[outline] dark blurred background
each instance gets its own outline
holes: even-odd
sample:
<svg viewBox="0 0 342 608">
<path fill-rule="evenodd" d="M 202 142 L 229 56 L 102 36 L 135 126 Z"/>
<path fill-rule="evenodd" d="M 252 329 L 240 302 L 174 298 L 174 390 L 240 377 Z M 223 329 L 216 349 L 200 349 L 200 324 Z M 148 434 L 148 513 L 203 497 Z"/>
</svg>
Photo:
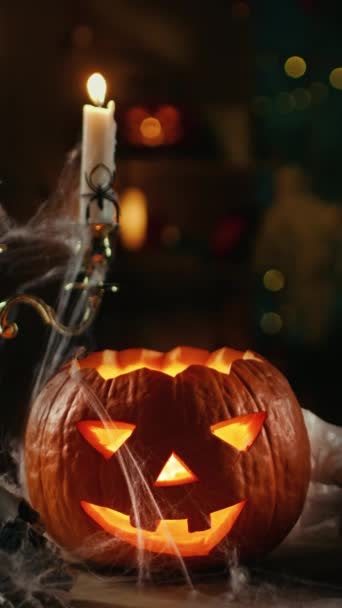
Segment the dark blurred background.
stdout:
<svg viewBox="0 0 342 608">
<path fill-rule="evenodd" d="M 342 316 L 342 185 L 340 165 L 342 154 L 342 73 L 341 4 L 336 0 L 289 0 L 278 4 L 271 0 L 217 0 L 213 3 L 149 0 L 63 0 L 49 4 L 41 0 L 17 4 L 3 0 L 0 7 L 0 70 L 2 75 L 0 168 L 2 203 L 13 218 L 25 223 L 54 190 L 67 153 L 81 138 L 81 107 L 87 100 L 85 83 L 91 72 L 102 71 L 108 82 L 108 98 L 115 98 L 118 133 L 116 186 L 122 201 L 124 224 L 125 208 L 145 207 L 148 218 L 146 233 L 142 232 L 139 243 L 129 243 L 129 227 L 124 229 L 111 276 L 121 282 L 121 295 L 106 297 L 91 342 L 96 349 L 141 346 L 164 350 L 183 343 L 213 350 L 223 345 L 257 350 L 285 371 L 303 406 L 338 424 L 342 424 L 339 389 Z M 1 348 L 3 400 L 11 403 L 19 385 L 27 387 L 41 357 L 46 334 L 32 312 L 16 341 Z M 25 406 L 22 402 L 11 409 L 6 427 L 15 432 L 20 426 Z M 0 292 L 9 296 L 11 268 Z M 15 368 L 7 369 L 8 361 L 15 361 Z"/>
</svg>

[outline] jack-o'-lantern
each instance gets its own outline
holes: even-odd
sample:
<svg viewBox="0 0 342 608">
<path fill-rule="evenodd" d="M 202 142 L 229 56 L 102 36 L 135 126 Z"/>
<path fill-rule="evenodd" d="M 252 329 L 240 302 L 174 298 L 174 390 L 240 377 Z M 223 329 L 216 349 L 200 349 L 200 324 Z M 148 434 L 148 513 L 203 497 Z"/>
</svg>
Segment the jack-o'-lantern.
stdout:
<svg viewBox="0 0 342 608">
<path fill-rule="evenodd" d="M 140 552 L 160 563 L 160 558 L 176 561 L 178 557 L 197 564 L 208 564 L 224 559 L 228 551 L 235 549 L 241 558 L 255 557 L 273 548 L 284 538 L 296 521 L 302 510 L 310 474 L 309 443 L 300 407 L 284 376 L 259 355 L 224 348 L 211 354 L 204 350 L 180 347 L 165 354 L 141 349 L 95 353 L 63 368 L 46 386 L 32 407 L 26 432 L 25 451 L 28 491 L 33 507 L 39 511 L 49 533 L 60 545 L 100 564 L 135 564 Z"/>
</svg>

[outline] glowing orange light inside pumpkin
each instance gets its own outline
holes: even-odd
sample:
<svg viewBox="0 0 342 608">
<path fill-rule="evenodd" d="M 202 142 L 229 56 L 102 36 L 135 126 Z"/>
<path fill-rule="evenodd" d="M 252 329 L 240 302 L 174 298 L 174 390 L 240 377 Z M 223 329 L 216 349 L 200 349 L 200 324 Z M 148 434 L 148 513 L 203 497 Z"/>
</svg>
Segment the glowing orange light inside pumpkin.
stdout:
<svg viewBox="0 0 342 608">
<path fill-rule="evenodd" d="M 173 452 L 160 473 L 154 485 L 157 486 L 163 486 L 180 485 L 193 482 L 198 481 L 197 477 L 181 459 L 178 455 Z"/>
<path fill-rule="evenodd" d="M 77 423 L 77 427 L 79 431 L 89 444 L 93 447 L 107 459 L 110 459 L 115 452 L 124 444 L 134 431 L 135 425 L 122 422 L 110 421 L 104 423 L 100 421 L 82 421 Z"/>
<path fill-rule="evenodd" d="M 254 442 L 261 430 L 267 416 L 266 412 L 259 412 L 232 418 L 234 419 L 223 421 L 210 427 L 213 434 L 225 442 L 231 445 L 241 451 L 247 450 Z"/>
<path fill-rule="evenodd" d="M 106 380 L 112 379 L 118 376 L 145 368 L 158 371 L 173 377 L 180 373 L 192 365 L 201 365 L 215 370 L 219 372 L 229 374 L 234 361 L 241 359 L 246 360 L 251 359 L 258 360 L 256 356 L 250 351 L 243 352 L 227 348 L 222 348 L 212 353 L 206 350 L 187 347 L 178 347 L 165 354 L 161 352 L 141 349 L 127 349 L 124 351 L 111 351 L 107 350 L 102 352 L 94 353 L 85 358 L 78 361 L 79 368 L 83 369 L 87 368 L 96 369 L 100 376 Z"/>
<path fill-rule="evenodd" d="M 229 533 L 247 502 L 244 500 L 236 504 L 210 514 L 211 527 L 203 531 L 188 532 L 188 519 L 158 520 L 155 532 L 142 529 L 138 529 L 131 525 L 129 516 L 109 508 L 99 506 L 83 501 L 81 502 L 81 506 L 87 515 L 109 534 L 134 546 L 142 548 L 147 551 L 172 555 L 179 555 L 183 557 L 208 555 L 213 548 Z"/>
</svg>

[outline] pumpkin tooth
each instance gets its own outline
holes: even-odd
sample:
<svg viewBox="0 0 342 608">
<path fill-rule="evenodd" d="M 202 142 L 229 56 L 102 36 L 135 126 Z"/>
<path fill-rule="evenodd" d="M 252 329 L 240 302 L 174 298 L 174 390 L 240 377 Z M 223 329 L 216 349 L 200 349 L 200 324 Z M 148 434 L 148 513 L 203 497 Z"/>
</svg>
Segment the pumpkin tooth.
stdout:
<svg viewBox="0 0 342 608">
<path fill-rule="evenodd" d="M 206 350 L 188 347 L 177 347 L 164 354 L 163 360 L 162 371 L 173 377 L 182 372 L 191 365 L 205 365 L 205 362 L 208 358 L 210 353 Z"/>
<path fill-rule="evenodd" d="M 191 532 L 202 531 L 207 530 L 211 528 L 210 516 L 202 512 L 199 511 L 190 515 L 187 520 L 188 524 L 188 532 L 193 533 Z"/>
<path fill-rule="evenodd" d="M 234 361 L 238 360 L 243 359 L 244 355 L 243 352 L 229 348 L 225 347 L 220 349 L 213 352 L 209 357 L 206 362 L 206 366 L 217 371 L 221 373 L 229 374 Z"/>
</svg>

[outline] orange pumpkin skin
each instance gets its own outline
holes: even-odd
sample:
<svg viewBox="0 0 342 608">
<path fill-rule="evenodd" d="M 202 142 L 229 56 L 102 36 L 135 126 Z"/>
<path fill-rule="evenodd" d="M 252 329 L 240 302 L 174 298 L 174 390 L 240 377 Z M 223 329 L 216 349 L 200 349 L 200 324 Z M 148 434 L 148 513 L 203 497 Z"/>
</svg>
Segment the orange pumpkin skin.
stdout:
<svg viewBox="0 0 342 608">
<path fill-rule="evenodd" d="M 206 566 L 227 559 L 227 552 L 236 551 L 240 559 L 255 558 L 274 548 L 290 531 L 302 511 L 310 475 L 310 448 L 301 410 L 287 381 L 281 373 L 259 355 L 224 349 L 212 354 L 204 350 L 180 347 L 165 354 L 139 349 L 94 354 L 81 361 L 79 370 L 72 365 L 66 366 L 47 384 L 31 408 L 25 439 L 25 459 L 28 493 L 33 507 L 39 511 L 49 534 L 63 547 L 88 560 L 104 565 L 135 566 L 144 557 L 159 566 L 167 561 L 177 564 L 177 548 L 163 551 L 163 544 L 153 540 L 158 520 L 188 520 L 188 530 L 197 534 L 210 528 L 210 514 L 237 504 L 243 506 L 228 534 L 207 551 L 192 541 L 189 549 L 181 550 L 182 557 L 189 565 Z M 86 421 L 98 421 L 102 417 L 133 429 L 122 446 L 106 456 L 87 441 L 81 429 Z M 137 516 L 145 535 L 144 549 L 139 550 L 121 534 L 111 533 L 85 509 L 85 505 L 97 505 L 131 517 L 130 524 L 137 524 Z M 217 437 L 212 430 L 220 423 L 251 414 L 266 417 L 248 449 L 239 449 Z M 170 455 L 175 454 L 195 478 L 187 483 L 156 484 Z M 108 360 L 115 363 L 117 377 L 106 380 L 96 370 L 108 375 Z M 170 361 L 173 366 L 172 376 L 165 372 Z M 137 513 L 131 506 L 136 501 Z"/>
</svg>

